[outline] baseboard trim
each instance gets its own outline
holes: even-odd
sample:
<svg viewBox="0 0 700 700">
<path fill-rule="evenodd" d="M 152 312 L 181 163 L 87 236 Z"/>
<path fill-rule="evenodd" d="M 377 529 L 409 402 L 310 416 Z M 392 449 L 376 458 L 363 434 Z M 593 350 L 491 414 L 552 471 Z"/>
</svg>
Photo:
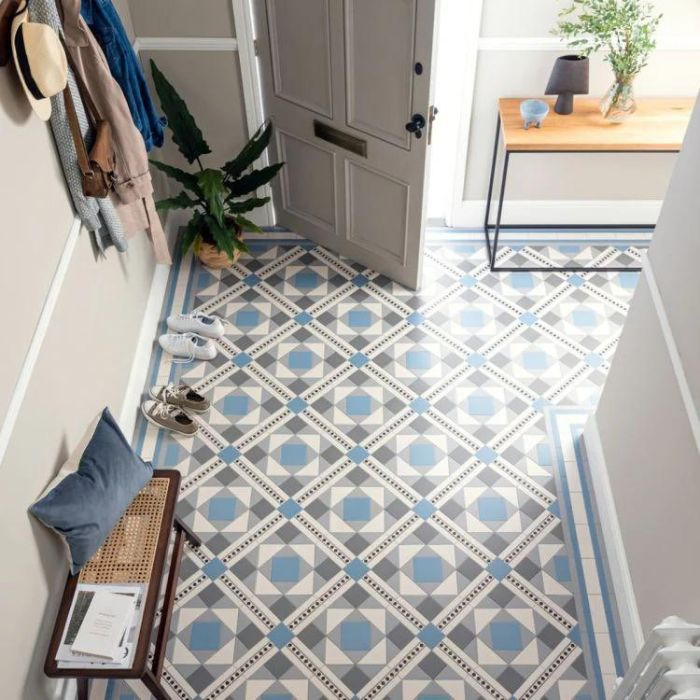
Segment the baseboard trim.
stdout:
<svg viewBox="0 0 700 700">
<path fill-rule="evenodd" d="M 663 203 L 659 200 L 511 200 L 504 203 L 502 223 L 536 227 L 538 225 L 644 225 L 655 225 Z M 452 213 L 448 220 L 448 225 L 457 228 L 483 227 L 486 208 L 486 200 L 465 200 Z M 495 218 L 495 206 L 492 206 L 491 221 Z"/>
<path fill-rule="evenodd" d="M 624 543 L 615 505 L 596 417 L 592 414 L 585 427 L 583 435 L 594 494 L 610 571 L 610 575 L 619 613 L 622 634 L 629 665 L 633 662 L 644 643 L 644 637 L 634 590 L 625 552 Z"/>
<path fill-rule="evenodd" d="M 171 268 L 169 265 L 159 264 L 155 268 L 137 341 L 119 420 L 119 424 L 130 443 L 135 433 L 138 413 L 151 359 L 154 339 L 157 333 L 163 301 L 165 297 Z M 174 212 L 167 218 L 164 226 L 168 242 L 174 241 L 183 218 Z"/>
<path fill-rule="evenodd" d="M 10 400 L 5 418 L 0 429 L 0 466 L 1 466 L 15 426 L 27 390 L 45 338 L 49 328 L 51 320 L 77 244 L 82 226 L 80 219 L 75 217 L 72 223 L 52 279 L 21 369 Z"/>
</svg>

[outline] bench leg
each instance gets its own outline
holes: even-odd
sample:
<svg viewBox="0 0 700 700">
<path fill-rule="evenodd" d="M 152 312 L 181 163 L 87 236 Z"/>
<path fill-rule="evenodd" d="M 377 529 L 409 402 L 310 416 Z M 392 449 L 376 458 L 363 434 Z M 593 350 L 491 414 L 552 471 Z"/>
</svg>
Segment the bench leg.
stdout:
<svg viewBox="0 0 700 700">
<path fill-rule="evenodd" d="M 176 515 L 174 521 L 175 519 L 175 527 L 181 530 L 190 544 L 196 548 L 201 546 L 202 542 L 200 538 L 182 521 L 180 517 Z"/>
<path fill-rule="evenodd" d="M 89 678 L 76 678 L 77 682 L 78 694 L 77 693 L 78 700 L 88 700 L 89 696 Z"/>
<path fill-rule="evenodd" d="M 170 697 L 166 693 L 160 683 L 159 679 L 157 679 L 149 669 L 147 669 L 141 680 L 156 700 L 170 700 Z"/>
</svg>

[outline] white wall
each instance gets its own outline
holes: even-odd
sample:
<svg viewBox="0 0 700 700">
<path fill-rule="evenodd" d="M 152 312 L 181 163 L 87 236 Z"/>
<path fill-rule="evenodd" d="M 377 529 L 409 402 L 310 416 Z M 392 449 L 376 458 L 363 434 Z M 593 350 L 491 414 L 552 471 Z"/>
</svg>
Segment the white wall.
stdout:
<svg viewBox="0 0 700 700">
<path fill-rule="evenodd" d="M 675 168 L 646 264 L 594 420 L 587 426 L 586 437 L 592 444 L 599 443 L 610 483 L 631 581 L 631 590 L 618 591 L 618 599 L 635 599 L 644 635 L 665 616 L 679 615 L 691 622 L 700 622 L 700 560 L 696 554 L 700 549 L 700 423 L 698 411 L 700 404 L 700 315 L 696 304 L 700 296 L 700 277 L 695 264 L 700 254 L 700 200 L 697 187 L 700 180 L 700 105 L 696 107 L 681 155 Z M 625 562 L 611 561 L 613 568 Z"/>
<path fill-rule="evenodd" d="M 482 222 L 496 121 L 496 102 L 499 97 L 542 96 L 555 58 L 567 51 L 550 32 L 562 3 L 557 0 L 534 0 L 525 7 L 513 0 L 475 0 L 471 4 L 471 23 L 458 17 L 465 9 L 459 0 L 441 0 L 445 43 L 440 38 L 436 105 L 461 112 L 463 144 L 456 138 L 451 121 L 454 117 L 443 110 L 436 124 L 429 216 L 444 217 L 454 226 L 478 226 Z M 513 201 L 527 201 L 531 210 L 541 209 L 541 223 L 575 222 L 576 214 L 567 210 L 565 203 L 575 199 L 591 205 L 583 214 L 589 221 L 611 222 L 611 207 L 622 201 L 643 201 L 643 212 L 654 211 L 665 192 L 675 159 L 674 155 L 526 155 L 512 158 L 507 197 Z M 659 32 L 659 47 L 635 84 L 638 96 L 694 96 L 700 86 L 700 4 L 695 0 L 658 0 L 655 5 L 665 14 Z M 610 69 L 598 55 L 591 59 L 591 96 L 599 97 L 613 81 Z M 444 176 L 456 147 L 459 164 L 451 186 Z M 455 42 L 455 21 L 459 24 L 462 42 Z M 464 86 L 468 89 L 455 104 L 455 92 Z M 445 137 L 441 143 L 439 119 L 443 118 Z M 478 27 L 475 23 L 479 4 L 482 8 Z"/>
</svg>

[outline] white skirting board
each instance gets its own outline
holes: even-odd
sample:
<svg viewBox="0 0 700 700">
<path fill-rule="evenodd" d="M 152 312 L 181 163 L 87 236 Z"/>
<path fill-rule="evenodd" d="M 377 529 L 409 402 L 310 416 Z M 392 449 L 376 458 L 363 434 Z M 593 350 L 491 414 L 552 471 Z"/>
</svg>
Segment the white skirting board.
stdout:
<svg viewBox="0 0 700 700">
<path fill-rule="evenodd" d="M 661 208 L 661 201 L 653 200 L 508 200 L 504 202 L 502 223 L 528 226 L 547 225 L 655 225 Z M 449 226 L 457 228 L 483 227 L 486 205 L 485 200 L 464 200 L 452 213 L 447 222 Z M 491 223 L 495 223 L 496 211 L 496 201 L 494 197 L 490 214 Z"/>
<path fill-rule="evenodd" d="M 608 474 L 603 448 L 595 415 L 591 415 L 585 427 L 583 436 L 597 508 L 615 596 L 621 624 L 621 629 L 629 664 L 633 662 L 644 643 L 644 637 L 620 527 Z"/>
<path fill-rule="evenodd" d="M 152 352 L 154 340 L 157 333 L 163 301 L 166 293 L 171 266 L 162 264 L 155 267 L 154 273 L 134 354 L 132 365 L 119 419 L 119 424 L 130 443 L 133 437 Z M 167 217 L 165 225 L 166 237 L 171 246 L 176 238 L 177 231 L 182 224 L 184 217 L 176 212 L 171 212 Z"/>
</svg>

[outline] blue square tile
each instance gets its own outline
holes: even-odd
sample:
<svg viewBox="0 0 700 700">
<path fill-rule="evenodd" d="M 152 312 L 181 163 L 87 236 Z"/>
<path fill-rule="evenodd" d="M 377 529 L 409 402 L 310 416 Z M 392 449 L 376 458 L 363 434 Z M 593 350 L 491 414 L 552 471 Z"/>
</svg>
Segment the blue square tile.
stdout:
<svg viewBox="0 0 700 700">
<path fill-rule="evenodd" d="M 483 311 L 479 309 L 472 309 L 468 308 L 462 310 L 459 315 L 459 322 L 462 327 L 472 329 L 484 327 L 483 326 L 485 322 Z"/>
<path fill-rule="evenodd" d="M 437 509 L 431 502 L 426 499 L 422 499 L 413 506 L 413 511 L 418 515 L 426 521 L 431 515 L 435 513 Z"/>
<path fill-rule="evenodd" d="M 346 413 L 350 416 L 367 416 L 371 414 L 371 400 L 369 396 L 365 395 L 349 395 L 345 401 L 345 407 Z"/>
<path fill-rule="evenodd" d="M 553 557 L 554 572 L 556 580 L 562 583 L 571 582 L 571 575 L 568 557 L 564 555 L 557 555 Z"/>
<path fill-rule="evenodd" d="M 439 645 L 444 638 L 445 635 L 433 624 L 429 623 L 419 632 L 418 637 L 428 648 L 432 649 Z"/>
<path fill-rule="evenodd" d="M 299 443 L 288 443 L 281 446 L 280 453 L 280 465 L 287 467 L 300 467 L 308 465 L 308 451 L 306 445 Z"/>
<path fill-rule="evenodd" d="M 294 500 L 290 498 L 279 506 L 278 507 L 278 511 L 287 518 L 291 520 L 293 518 L 304 509 Z"/>
<path fill-rule="evenodd" d="M 371 628 L 369 622 L 363 621 L 345 621 L 340 623 L 340 648 L 344 651 L 368 651 L 371 647 L 372 643 L 371 638 Z"/>
<path fill-rule="evenodd" d="M 585 359 L 586 363 L 591 367 L 596 368 L 601 366 L 604 362 L 604 358 L 600 355 L 596 353 L 592 353 L 587 355 Z"/>
<path fill-rule="evenodd" d="M 365 563 L 358 558 L 355 558 L 345 566 L 344 570 L 348 575 L 356 581 L 360 580 L 370 569 Z"/>
<path fill-rule="evenodd" d="M 496 558 L 486 567 L 488 572 L 499 581 L 506 577 L 512 570 L 511 566 L 501 559 L 500 558 Z"/>
<path fill-rule="evenodd" d="M 310 270 L 298 272 L 294 276 L 294 285 L 299 289 L 304 289 L 308 290 L 317 287 L 319 282 L 319 278 L 316 272 Z"/>
<path fill-rule="evenodd" d="M 223 405 L 223 413 L 227 416 L 243 416 L 248 414 L 250 401 L 249 397 L 244 395 L 229 395 L 224 398 Z"/>
<path fill-rule="evenodd" d="M 256 275 L 255 274 L 251 274 L 243 278 L 243 282 L 248 285 L 248 286 L 253 287 L 260 282 L 260 278 Z"/>
<path fill-rule="evenodd" d="M 526 312 L 519 317 L 520 322 L 526 325 L 531 326 L 537 323 L 538 319 L 535 315 L 530 312 Z"/>
<path fill-rule="evenodd" d="M 494 450 L 488 446 L 484 446 L 477 451 L 475 455 L 482 463 L 488 464 L 494 461 L 498 457 L 498 453 Z"/>
<path fill-rule="evenodd" d="M 286 646 L 294 638 L 294 634 L 290 630 L 285 624 L 281 623 L 268 633 L 267 638 L 280 649 Z"/>
<path fill-rule="evenodd" d="M 477 284 L 477 280 L 474 276 L 470 275 L 465 275 L 459 280 L 465 287 L 470 288 Z"/>
<path fill-rule="evenodd" d="M 437 457 L 435 449 L 433 445 L 429 443 L 414 443 L 409 448 L 409 464 L 414 467 L 423 468 L 433 467 L 437 462 Z"/>
<path fill-rule="evenodd" d="M 352 280 L 354 285 L 360 288 L 366 285 L 369 281 L 366 276 L 362 274 L 357 274 Z"/>
<path fill-rule="evenodd" d="M 550 405 L 550 402 L 546 399 L 541 397 L 532 402 L 532 406 L 535 410 L 539 411 L 543 411 L 546 407 Z"/>
<path fill-rule="evenodd" d="M 522 354 L 523 365 L 526 369 L 533 370 L 542 370 L 547 368 L 550 364 L 550 358 L 545 352 L 539 351 L 527 351 Z"/>
<path fill-rule="evenodd" d="M 360 368 L 367 364 L 369 362 L 369 358 L 362 353 L 358 352 L 349 358 L 349 362 L 355 366 L 355 367 Z"/>
<path fill-rule="evenodd" d="M 279 555 L 273 557 L 271 561 L 271 573 L 270 580 L 273 582 L 298 582 L 300 575 L 300 560 L 298 556 L 287 556 Z"/>
<path fill-rule="evenodd" d="M 302 412 L 306 409 L 308 405 L 306 401 L 298 396 L 288 402 L 287 406 L 290 411 L 297 414 Z"/>
<path fill-rule="evenodd" d="M 210 579 L 215 580 L 225 572 L 227 568 L 220 559 L 214 558 L 203 567 L 202 566 L 202 570 Z"/>
<path fill-rule="evenodd" d="M 477 367 L 481 366 L 487 362 L 486 358 L 482 355 L 478 353 L 471 353 L 468 358 L 467 361 L 470 366 Z"/>
<path fill-rule="evenodd" d="M 371 500 L 367 497 L 361 497 L 347 497 L 343 499 L 343 519 L 348 522 L 358 521 L 361 522 L 367 522 L 371 516 Z"/>
<path fill-rule="evenodd" d="M 521 625 L 516 622 L 492 622 L 489 626 L 492 648 L 497 651 L 507 651 L 514 652 L 521 651 L 523 647 L 522 640 Z"/>
<path fill-rule="evenodd" d="M 423 315 L 417 312 L 413 312 L 405 319 L 410 325 L 418 326 L 423 323 L 425 319 Z"/>
<path fill-rule="evenodd" d="M 598 319 L 597 315 L 592 309 L 580 308 L 572 311 L 572 320 L 575 325 L 580 327 L 589 328 L 594 327 L 597 323 Z"/>
<path fill-rule="evenodd" d="M 477 499 L 479 519 L 485 522 L 504 522 L 507 518 L 507 509 L 505 499 L 501 497 L 482 496 Z"/>
<path fill-rule="evenodd" d="M 296 322 L 303 326 L 307 324 L 313 320 L 313 318 L 308 312 L 304 311 L 294 317 Z"/>
<path fill-rule="evenodd" d="M 253 328 L 260 324 L 260 313 L 256 310 L 240 310 L 235 315 L 235 325 L 240 328 Z"/>
<path fill-rule="evenodd" d="M 240 455 L 240 452 L 234 446 L 230 445 L 225 448 L 219 452 L 218 456 L 222 460 L 228 464 L 230 464 L 237 460 Z"/>
<path fill-rule="evenodd" d="M 305 350 L 289 351 L 288 358 L 288 364 L 291 370 L 310 370 L 313 365 L 313 354 L 309 351 Z"/>
<path fill-rule="evenodd" d="M 347 313 L 347 322 L 348 326 L 354 329 L 361 329 L 369 327 L 372 322 L 372 316 L 370 312 L 365 310 L 352 310 Z"/>
<path fill-rule="evenodd" d="M 513 287 L 520 290 L 531 290 L 534 286 L 534 280 L 532 274 L 528 272 L 515 272 L 510 274 L 510 280 Z"/>
<path fill-rule="evenodd" d="M 406 353 L 406 365 L 408 369 L 415 370 L 426 370 L 430 368 L 432 364 L 431 361 L 431 357 L 429 352 L 424 350 L 411 350 Z"/>
<path fill-rule="evenodd" d="M 231 360 L 233 364 L 239 367 L 244 367 L 252 362 L 252 358 L 246 353 L 242 352 L 237 355 Z"/>
<path fill-rule="evenodd" d="M 575 287 L 581 287 L 586 282 L 583 278 L 577 274 L 573 274 L 569 277 L 568 282 L 569 284 Z"/>
<path fill-rule="evenodd" d="M 220 647 L 221 625 L 222 623 L 218 621 L 198 621 L 191 624 L 190 635 L 190 640 L 187 646 L 192 651 L 211 651 L 216 650 Z"/>
<path fill-rule="evenodd" d="M 230 522 L 236 517 L 237 505 L 237 499 L 231 495 L 227 497 L 214 497 L 208 502 L 207 516 L 210 521 L 223 521 Z"/>
<path fill-rule="evenodd" d="M 416 397 L 410 404 L 411 409 L 417 413 L 421 414 L 425 412 L 430 408 L 430 404 L 425 398 L 421 397 Z"/>
<path fill-rule="evenodd" d="M 347 456 L 353 461 L 358 464 L 364 461 L 369 455 L 369 453 L 366 449 L 359 445 L 357 445 L 349 451 Z"/>
<path fill-rule="evenodd" d="M 484 395 L 481 396 L 478 395 L 474 396 L 470 396 L 467 401 L 468 411 L 471 415 L 476 417 L 481 416 L 493 416 L 496 411 L 496 405 L 494 400 L 492 397 Z"/>
<path fill-rule="evenodd" d="M 635 272 L 621 272 L 618 276 L 619 285 L 626 289 L 633 289 L 636 287 L 639 277 L 639 273 Z"/>
<path fill-rule="evenodd" d="M 412 561 L 413 580 L 417 583 L 438 583 L 443 581 L 443 563 L 441 558 L 437 556 L 415 556 Z"/>
</svg>

